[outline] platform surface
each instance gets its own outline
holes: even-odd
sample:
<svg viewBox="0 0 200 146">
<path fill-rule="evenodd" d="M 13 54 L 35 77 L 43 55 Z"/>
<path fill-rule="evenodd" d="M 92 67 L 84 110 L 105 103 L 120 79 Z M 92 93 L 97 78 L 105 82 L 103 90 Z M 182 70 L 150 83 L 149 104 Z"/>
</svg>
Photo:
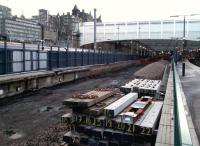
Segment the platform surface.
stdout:
<svg viewBox="0 0 200 146">
<path fill-rule="evenodd" d="M 177 65 L 177 69 L 182 87 L 185 97 L 185 101 L 187 104 L 186 110 L 190 112 L 188 112 L 187 121 L 188 121 L 191 135 L 192 139 L 193 137 L 193 142 L 195 145 L 199 145 L 200 135 L 200 94 L 200 67 L 194 65 L 188 61 L 186 61 L 185 64 L 185 68 L 186 68 L 184 77 L 182 77 L 182 63 L 178 63 Z M 196 140 L 197 138 L 198 136 L 198 141 Z"/>
<path fill-rule="evenodd" d="M 165 97 L 163 105 L 162 113 L 161 114 L 161 118 L 160 120 L 158 132 L 156 142 L 156 146 L 172 146 L 174 143 L 174 129 L 173 112 L 173 78 L 172 71 L 170 71 L 170 73 L 167 86 Z"/>
<path fill-rule="evenodd" d="M 177 81 L 180 85 L 180 92 L 183 101 L 184 107 L 185 112 L 191 138 L 193 146 L 199 146 L 200 130 L 200 114 L 199 116 L 200 110 L 200 89 L 199 91 L 200 83 L 200 68 L 194 65 L 187 61 L 186 62 L 186 69 L 185 71 L 186 73 L 184 77 L 182 77 L 182 63 L 178 63 L 176 68 L 178 73 L 178 76 L 176 77 Z M 172 78 L 173 80 L 172 71 L 170 71 L 165 98 L 161 116 L 156 142 L 156 146 L 170 146 L 174 145 L 174 128 L 173 103 L 173 85 Z"/>
</svg>

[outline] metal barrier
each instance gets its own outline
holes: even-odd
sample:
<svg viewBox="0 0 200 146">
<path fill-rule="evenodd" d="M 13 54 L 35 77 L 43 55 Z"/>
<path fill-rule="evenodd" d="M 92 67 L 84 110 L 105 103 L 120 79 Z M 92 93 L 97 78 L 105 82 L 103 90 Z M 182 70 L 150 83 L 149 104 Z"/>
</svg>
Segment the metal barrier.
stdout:
<svg viewBox="0 0 200 146">
<path fill-rule="evenodd" d="M 53 69 L 57 68 L 81 66 L 96 64 L 100 64 L 113 63 L 119 61 L 133 60 L 136 59 L 136 56 L 122 53 L 104 52 L 69 52 L 71 51 L 64 52 L 52 51 L 48 51 L 48 66 L 50 70 Z"/>
<path fill-rule="evenodd" d="M 184 105 L 181 93 L 182 92 L 180 87 L 180 83 L 178 81 L 177 83 L 177 78 L 176 76 L 178 75 L 176 69 L 174 61 L 172 62 L 173 72 L 173 88 L 174 106 L 174 145 L 177 146 L 193 146 L 191 136 L 189 131 L 189 127 L 187 121 L 186 115 L 184 107 Z"/>
<path fill-rule="evenodd" d="M 25 72 L 39 70 L 46 70 L 47 68 L 47 51 L 42 51 L 35 45 L 31 48 L 25 45 L 25 43 L 21 43 L 13 47 L 13 44 L 9 44 L 6 42 L 4 42 L 4 46 L 0 46 L 0 74 L 16 73 L 21 72 Z"/>
<path fill-rule="evenodd" d="M 72 67 L 89 65 L 98 64 L 105 64 L 112 63 L 120 61 L 124 61 L 137 59 L 137 56 L 133 54 L 124 53 L 120 52 L 116 52 L 113 50 L 108 51 L 96 50 L 98 51 L 79 49 L 71 48 L 71 50 L 65 49 L 67 48 L 53 47 L 47 47 L 46 46 L 44 50 L 41 50 L 41 46 L 34 45 L 30 45 L 23 43 L 11 43 L 4 41 L 6 42 L 0 42 L 0 74 L 6 74 L 24 72 L 39 70 L 50 70 L 58 68 Z"/>
</svg>

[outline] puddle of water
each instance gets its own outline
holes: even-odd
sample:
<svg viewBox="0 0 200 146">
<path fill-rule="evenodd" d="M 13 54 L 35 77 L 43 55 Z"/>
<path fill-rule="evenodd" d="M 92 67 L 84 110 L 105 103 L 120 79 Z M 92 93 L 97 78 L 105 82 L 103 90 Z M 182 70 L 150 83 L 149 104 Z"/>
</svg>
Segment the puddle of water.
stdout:
<svg viewBox="0 0 200 146">
<path fill-rule="evenodd" d="M 8 138 L 13 139 L 18 139 L 23 137 L 24 135 L 20 133 L 16 133 L 12 135 Z"/>
<path fill-rule="evenodd" d="M 7 129 L 9 130 L 5 130 L 4 133 L 6 135 L 7 135 L 9 139 L 18 139 L 24 137 L 24 134 L 20 133 L 21 132 L 16 132 L 16 130 L 12 129 Z"/>
<path fill-rule="evenodd" d="M 4 133 L 6 135 L 10 136 L 16 133 L 13 129 L 7 129 L 9 130 L 5 130 Z"/>
<path fill-rule="evenodd" d="M 119 81 L 117 80 L 113 80 L 111 83 L 111 85 L 115 86 L 119 84 Z"/>
<path fill-rule="evenodd" d="M 65 106 L 61 105 L 62 106 L 54 106 L 56 107 L 50 106 L 46 106 L 42 107 L 38 110 L 40 113 L 54 111 L 58 111 L 63 110 Z"/>
<path fill-rule="evenodd" d="M 44 106 L 43 108 L 42 106 L 39 110 L 40 113 L 47 112 L 53 109 L 53 107 L 49 106 Z"/>
<path fill-rule="evenodd" d="M 62 106 L 57 106 L 53 108 L 55 110 L 53 111 L 58 111 L 63 110 L 65 106 L 60 105 Z"/>
</svg>

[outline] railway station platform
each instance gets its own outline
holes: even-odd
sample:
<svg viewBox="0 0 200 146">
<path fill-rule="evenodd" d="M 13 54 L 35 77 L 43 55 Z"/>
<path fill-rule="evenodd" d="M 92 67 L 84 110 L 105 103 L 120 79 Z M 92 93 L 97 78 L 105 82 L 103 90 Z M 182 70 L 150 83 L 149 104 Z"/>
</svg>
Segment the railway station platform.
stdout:
<svg viewBox="0 0 200 146">
<path fill-rule="evenodd" d="M 190 112 L 191 118 L 194 124 L 194 128 L 196 132 L 198 139 L 200 140 L 200 103 L 200 89 L 199 91 L 200 83 L 200 67 L 197 66 L 193 64 L 188 61 L 186 61 L 185 64 L 185 75 L 183 78 L 182 73 L 182 64 L 180 63 L 177 64 L 177 69 L 180 79 L 181 84 L 185 95 L 188 107 L 188 109 Z"/>
<path fill-rule="evenodd" d="M 156 146 L 169 146 L 178 145 L 199 146 L 199 132 L 200 132 L 198 124 L 199 119 L 200 101 L 199 95 L 200 91 L 198 90 L 200 86 L 200 80 L 198 77 L 200 74 L 200 68 L 194 65 L 187 61 L 186 62 L 186 75 L 182 78 L 182 63 L 178 63 L 174 68 L 176 69 L 170 71 L 164 102 L 163 108 L 160 121 L 156 142 Z M 175 121 L 178 122 L 177 126 Z M 175 88 L 176 92 L 173 92 Z M 176 102 L 174 101 L 176 97 Z"/>
<path fill-rule="evenodd" d="M 135 60 L 133 61 L 129 60 L 131 61 L 120 61 L 115 63 L 103 64 L 98 64 L 92 65 L 82 66 L 63 68 L 56 69 L 48 71 L 44 70 L 45 71 L 36 71 L 19 73 L 7 75 L 0 75 L 0 99 L 20 94 L 26 92 L 31 91 L 38 90 L 42 88 L 49 87 L 77 80 L 82 78 L 99 75 L 114 71 L 120 70 L 130 66 L 139 65 L 140 65 L 140 61 Z"/>
<path fill-rule="evenodd" d="M 156 142 L 156 146 L 169 145 L 169 146 L 173 145 L 174 141 L 173 139 L 174 137 L 173 131 L 174 131 L 173 113 L 173 76 L 172 71 L 170 71 L 166 92 L 162 110 L 160 122 L 157 137 Z"/>
</svg>

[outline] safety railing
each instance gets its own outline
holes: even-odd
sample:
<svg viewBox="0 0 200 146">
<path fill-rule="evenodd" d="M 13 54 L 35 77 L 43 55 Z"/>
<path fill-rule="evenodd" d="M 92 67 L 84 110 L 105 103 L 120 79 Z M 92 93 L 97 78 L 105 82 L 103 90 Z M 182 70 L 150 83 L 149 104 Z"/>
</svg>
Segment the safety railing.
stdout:
<svg viewBox="0 0 200 146">
<path fill-rule="evenodd" d="M 193 146 L 191 137 L 187 120 L 186 115 L 186 113 L 184 107 L 183 99 L 181 93 L 180 81 L 178 81 L 178 77 L 176 69 L 176 66 L 173 60 L 172 64 L 173 74 L 173 88 L 174 106 L 174 146 Z"/>
</svg>

